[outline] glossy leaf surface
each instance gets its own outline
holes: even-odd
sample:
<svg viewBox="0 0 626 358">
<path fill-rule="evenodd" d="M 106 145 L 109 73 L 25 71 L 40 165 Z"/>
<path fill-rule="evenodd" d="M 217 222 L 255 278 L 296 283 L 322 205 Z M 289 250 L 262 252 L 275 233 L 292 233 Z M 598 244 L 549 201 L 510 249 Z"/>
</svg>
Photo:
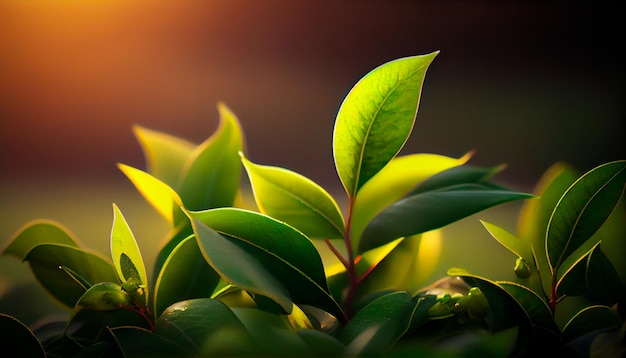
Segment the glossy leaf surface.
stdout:
<svg viewBox="0 0 626 358">
<path fill-rule="evenodd" d="M 241 159 L 250 179 L 256 203 L 260 211 L 274 218 L 285 222 L 298 229 L 311 238 L 325 238 L 330 239 L 343 238 L 344 228 L 344 220 L 338 205 L 328 192 L 311 180 L 297 173 L 283 168 L 255 164 L 242 155 Z"/>
<path fill-rule="evenodd" d="M 191 216 L 221 234 L 231 243 L 251 256 L 288 289 L 292 298 L 298 303 L 314 305 L 324 308 L 336 315 L 340 313 L 339 308 L 328 292 L 324 268 L 319 253 L 311 241 L 300 232 L 292 227 L 263 214 L 236 208 L 222 208 L 190 213 Z M 230 258 L 229 265 L 241 264 L 245 258 L 234 255 Z M 206 251 L 211 250 L 210 246 L 206 246 Z"/>
<path fill-rule="evenodd" d="M 68 267 L 92 284 L 103 282 L 116 282 L 117 278 L 114 267 L 110 263 L 94 253 L 87 252 L 70 246 L 47 244 L 41 244 L 32 249 L 25 258 L 38 281 L 48 292 L 66 306 L 73 307 L 77 301 L 83 294 L 85 290 L 81 285 L 60 268 L 60 266 Z"/>
<path fill-rule="evenodd" d="M 416 304 L 407 292 L 399 291 L 386 294 L 376 299 L 358 312 L 343 329 L 338 335 L 338 339 L 342 342 L 347 345 L 346 352 L 349 355 L 356 355 L 365 353 L 372 354 L 380 354 L 396 343 L 408 329 L 411 321 Z"/>
<path fill-rule="evenodd" d="M 147 169 L 149 173 L 162 181 L 171 187 L 175 188 L 178 186 L 183 168 L 185 163 L 195 148 L 195 144 L 181 138 L 135 125 L 133 131 L 140 144 L 145 156 Z"/>
<path fill-rule="evenodd" d="M 183 300 L 198 298 L 209 298 L 221 278 L 203 257 L 195 237 L 192 235 L 180 242 L 171 252 L 158 275 L 155 286 L 155 312 L 157 316 L 162 312 L 170 305 Z"/>
<path fill-rule="evenodd" d="M 7 242 L 1 252 L 3 254 L 10 254 L 22 260 L 26 257 L 29 251 L 36 246 L 42 244 L 56 244 L 76 247 L 80 246 L 78 239 L 66 228 L 62 225 L 56 222 L 48 220 L 35 220 L 28 223 L 18 230 Z"/>
<path fill-rule="evenodd" d="M 116 272 L 121 283 L 129 282 L 137 287 L 133 294 L 138 299 L 140 304 L 145 306 L 149 298 L 147 274 L 142 256 L 134 236 L 130 228 L 118 206 L 113 204 L 114 213 L 113 224 L 111 234 L 111 252 Z"/>
<path fill-rule="evenodd" d="M 239 156 L 239 152 L 243 150 L 243 135 L 236 116 L 221 102 L 218 106 L 220 117 L 220 123 L 216 132 L 193 151 L 185 165 L 184 171 L 178 192 L 186 208 L 193 210 L 200 210 L 233 205 L 240 182 L 241 164 Z"/>
<path fill-rule="evenodd" d="M 288 291 L 268 269 L 251 254 L 233 242 L 231 238 L 224 237 L 197 218 L 192 217 L 192 222 L 198 245 L 205 259 L 220 275 L 226 281 L 248 292 L 268 297 L 281 306 L 286 312 L 290 312 L 293 304 Z"/>
<path fill-rule="evenodd" d="M 363 233 L 359 247 L 359 252 L 363 252 L 401 237 L 414 235 L 439 228 L 481 211 L 500 204 L 516 200 L 526 199 L 532 197 L 528 194 L 503 190 L 496 190 L 480 184 L 455 185 L 445 189 L 425 192 L 410 196 L 396 202 L 383 210 L 368 224 Z"/>
<path fill-rule="evenodd" d="M 575 263 L 580 260 L 580 257 L 575 257 L 569 260 L 567 267 L 560 268 L 562 264 L 578 249 L 585 244 L 591 246 L 595 244 L 587 242 L 606 220 L 614 209 L 623 193 L 626 182 L 626 161 L 616 161 L 596 167 L 578 179 L 565 193 L 559 201 L 550 218 L 546 235 L 546 246 L 552 272 L 558 272 L 561 276 L 572 268 Z"/>
<path fill-rule="evenodd" d="M 366 183 L 359 191 L 353 207 L 351 225 L 351 232 L 352 244 L 356 250 L 360 237 L 366 225 L 384 208 L 407 195 L 412 188 L 433 175 L 445 170 L 465 163 L 472 154 L 468 154 L 458 159 L 434 154 L 412 154 L 394 158 L 379 172 Z"/>
<path fill-rule="evenodd" d="M 358 190 L 396 155 L 404 145 L 412 130 L 415 120 L 426 70 L 438 52 L 434 52 L 430 54 L 403 58 L 386 63 L 374 69 L 357 82 L 345 98 L 339 110 L 335 123 L 333 138 L 333 154 L 337 171 L 344 187 L 349 197 L 355 197 Z"/>
</svg>

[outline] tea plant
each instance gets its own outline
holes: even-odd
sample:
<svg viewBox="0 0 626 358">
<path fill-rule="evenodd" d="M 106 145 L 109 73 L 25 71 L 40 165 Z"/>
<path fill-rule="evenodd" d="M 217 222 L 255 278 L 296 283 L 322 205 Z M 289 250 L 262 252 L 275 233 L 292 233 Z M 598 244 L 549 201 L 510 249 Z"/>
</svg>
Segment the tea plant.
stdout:
<svg viewBox="0 0 626 358">
<path fill-rule="evenodd" d="M 149 282 L 140 249 L 119 207 L 114 204 L 110 260 L 88 249 L 61 224 L 40 219 L 27 224 L 8 241 L 2 252 L 27 262 L 36 280 L 53 298 L 71 311 L 61 319 L 45 319 L 30 327 L 11 315 L 0 314 L 5 350 L 19 356 L 196 356 L 200 355 L 271 356 L 343 356 L 385 354 L 524 355 L 547 342 L 564 352 L 589 333 L 594 339 L 585 352 L 594 351 L 596 342 L 623 336 L 623 284 L 612 263 L 600 248 L 601 237 L 594 235 L 617 206 L 626 182 L 626 161 L 611 162 L 594 169 L 573 183 L 550 176 L 551 186 L 534 194 L 513 191 L 492 181 L 502 167 L 485 168 L 468 165 L 472 153 L 456 158 L 432 154 L 399 154 L 414 127 L 425 73 L 438 52 L 425 55 L 402 58 L 380 65 L 358 81 L 345 98 L 336 117 L 332 145 L 335 167 L 346 196 L 346 207 L 313 180 L 287 169 L 253 162 L 246 150 L 243 132 L 236 116 L 223 103 L 218 104 L 220 125 L 210 138 L 198 145 L 170 135 L 138 126 L 133 129 L 146 156 L 146 171 L 122 164 L 118 167 L 171 227 L 162 244 Z M 448 224 L 505 202 L 528 199 L 517 238 L 494 224 L 483 223 L 491 234 L 519 257 L 515 270 L 521 282 L 491 281 L 455 267 L 439 282 L 423 282 L 419 272 L 427 267 L 418 260 L 421 245 Z M 555 319 L 562 301 L 586 293 L 582 309 L 563 327 Z M 325 245 L 336 258 L 336 263 L 323 262 L 320 252 Z M 240 179 L 246 171 L 254 203 L 245 200 L 249 189 Z M 620 334 L 601 331 L 622 326 Z"/>
</svg>

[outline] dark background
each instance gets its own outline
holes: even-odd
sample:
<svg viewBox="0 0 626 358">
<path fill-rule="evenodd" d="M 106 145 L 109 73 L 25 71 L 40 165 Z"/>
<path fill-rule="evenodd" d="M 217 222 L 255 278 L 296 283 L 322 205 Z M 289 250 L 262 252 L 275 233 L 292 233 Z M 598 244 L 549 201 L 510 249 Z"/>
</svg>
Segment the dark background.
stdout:
<svg viewBox="0 0 626 358">
<path fill-rule="evenodd" d="M 329 190 L 341 190 L 333 163 L 331 146 L 334 118 L 344 97 L 359 78 L 378 65 L 400 57 L 441 51 L 427 72 L 417 123 L 403 153 L 430 152 L 457 157 L 476 149 L 472 164 L 484 165 L 509 164 L 498 179 L 520 190 L 530 190 L 546 169 L 556 161 L 567 161 L 583 172 L 610 160 L 625 159 L 624 14 L 616 5 L 577 2 L 304 0 L 238 1 L 136 1 L 106 0 L 98 1 L 0 0 L 0 243 L 30 220 L 42 217 L 59 221 L 96 249 L 107 252 L 113 201 L 119 205 L 150 262 L 167 227 L 115 166 L 119 162 L 145 169 L 143 154 L 130 128 L 136 124 L 199 142 L 212 134 L 218 123 L 217 102 L 224 101 L 238 117 L 246 134 L 248 157 L 254 162 L 286 167 L 306 175 Z M 450 264 L 481 272 L 475 265 L 513 267 L 514 257 L 490 238 L 475 217 L 464 226 L 454 227 L 455 234 L 445 240 L 440 276 Z M 493 222 L 512 230 L 516 211 L 497 210 Z M 470 255 L 476 247 L 482 252 L 480 261 Z M 485 261 L 485 251 L 500 250 Z M 5 274 L 15 274 L 14 265 Z"/>
</svg>

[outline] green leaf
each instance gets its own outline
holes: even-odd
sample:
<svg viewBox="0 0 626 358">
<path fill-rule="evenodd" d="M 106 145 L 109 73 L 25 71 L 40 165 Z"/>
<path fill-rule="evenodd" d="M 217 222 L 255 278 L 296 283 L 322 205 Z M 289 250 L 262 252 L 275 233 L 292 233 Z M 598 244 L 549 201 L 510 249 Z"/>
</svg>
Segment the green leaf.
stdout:
<svg viewBox="0 0 626 358">
<path fill-rule="evenodd" d="M 4 247 L 0 252 L 3 254 L 9 254 L 14 256 L 21 260 L 25 258 L 30 250 L 40 244 L 56 244 L 77 247 L 81 246 L 77 238 L 69 230 L 59 223 L 49 220 L 35 220 L 28 223 L 18 230 L 6 243 Z"/>
<path fill-rule="evenodd" d="M 542 291 L 546 294 L 550 293 L 552 276 L 550 270 L 546 250 L 546 232 L 549 219 L 558 201 L 571 184 L 578 178 L 578 174 L 569 166 L 564 163 L 555 163 L 541 177 L 532 192 L 537 195 L 536 199 L 525 201 L 520 211 L 517 224 L 517 237 L 531 248 L 538 275 L 530 276 L 529 284 L 537 294 Z"/>
<path fill-rule="evenodd" d="M 328 192 L 311 180 L 295 172 L 278 167 L 259 165 L 250 161 L 241 153 L 241 159 L 250 179 L 255 200 L 260 211 L 274 218 L 285 222 L 298 229 L 311 238 L 325 238 L 330 239 L 343 238 L 344 232 L 344 220 L 338 205 Z"/>
<path fill-rule="evenodd" d="M 351 230 L 351 241 L 355 250 L 358 246 L 360 237 L 366 225 L 383 209 L 394 202 L 402 198 L 413 188 L 421 182 L 435 174 L 455 166 L 462 165 L 471 157 L 471 152 L 458 159 L 434 154 L 412 154 L 393 158 L 383 169 L 362 186 L 358 193 L 352 209 Z"/>
<path fill-rule="evenodd" d="M 134 236 L 123 215 L 116 204 L 113 204 L 114 214 L 111 236 L 111 252 L 116 272 L 121 283 L 132 281 L 132 284 L 137 286 L 136 290 L 132 291 L 132 295 L 137 299 L 142 306 L 145 306 L 149 298 L 147 274 L 142 256 Z"/>
<path fill-rule="evenodd" d="M 558 328 L 554 322 L 550 308 L 546 302 L 537 294 L 525 286 L 511 282 L 498 281 L 497 284 L 509 293 L 524 310 L 526 314 L 534 326 L 538 326 L 555 333 L 559 332 Z"/>
<path fill-rule="evenodd" d="M 240 182 L 241 164 L 239 156 L 239 152 L 243 150 L 243 135 L 237 119 L 233 113 L 223 104 L 219 102 L 218 107 L 220 115 L 220 123 L 216 132 L 193 151 L 185 165 L 184 171 L 178 192 L 186 208 L 193 210 L 200 210 L 233 205 Z"/>
<path fill-rule="evenodd" d="M 130 307 L 133 303 L 133 297 L 119 285 L 111 282 L 102 282 L 96 284 L 88 289 L 80 298 L 76 304 L 76 306 L 91 310 L 100 311 L 107 311 L 119 309 L 123 307 Z"/>
<path fill-rule="evenodd" d="M 158 275 L 155 286 L 155 294 L 154 301 L 155 313 L 157 317 L 170 305 L 183 300 L 198 298 L 209 298 L 219 282 L 220 277 L 210 265 L 205 260 L 198 246 L 195 236 L 190 235 L 176 246 L 169 255 Z"/>
<path fill-rule="evenodd" d="M 299 337 L 307 344 L 308 348 L 312 351 L 314 356 L 329 357 L 338 357 L 342 356 L 345 349 L 345 346 L 334 337 L 321 331 L 309 329 L 307 330 L 300 330 L 296 331 Z"/>
<path fill-rule="evenodd" d="M 122 164 L 118 164 L 119 169 L 125 174 L 143 196 L 155 209 L 161 215 L 174 227 L 182 221 L 187 220 L 181 208 L 182 201 L 177 193 L 169 186 L 162 181 L 151 175 L 141 170 Z"/>
<path fill-rule="evenodd" d="M 416 304 L 407 292 L 398 291 L 386 294 L 376 299 L 359 311 L 339 333 L 337 337 L 339 341 L 347 345 L 346 351 L 347 355 L 372 354 L 381 354 L 395 344 L 408 330 Z"/>
<path fill-rule="evenodd" d="M 172 341 L 146 329 L 135 327 L 117 327 L 110 330 L 125 357 L 179 357 L 186 354 L 190 355 L 194 352 L 184 345 L 179 345 Z"/>
<path fill-rule="evenodd" d="M 333 138 L 333 152 L 336 168 L 342 183 L 349 197 L 354 198 L 359 189 L 394 157 L 404 145 L 413 129 L 426 70 L 438 52 L 425 55 L 408 57 L 388 62 L 374 69 L 357 82 L 345 98 L 339 110 L 335 123 Z"/>
<path fill-rule="evenodd" d="M 499 226 L 480 220 L 480 221 L 492 237 L 498 241 L 502 245 L 517 256 L 522 258 L 534 268 L 535 266 L 530 244 L 522 240 Z"/>
<path fill-rule="evenodd" d="M 145 156 L 148 172 L 168 185 L 172 187 L 176 188 L 179 182 L 184 165 L 194 149 L 196 145 L 186 140 L 164 133 L 147 129 L 135 124 L 133 131 L 140 144 Z"/>
<path fill-rule="evenodd" d="M 185 347 L 186 352 L 201 353 L 213 336 L 222 331 L 232 331 L 245 334 L 240 344 L 245 345 L 250 343 L 244 338 L 248 337 L 245 327 L 230 308 L 218 300 L 207 298 L 200 298 L 178 302 L 168 307 L 156 321 L 154 333 L 181 347 Z"/>
<path fill-rule="evenodd" d="M 618 314 L 609 307 L 598 305 L 586 307 L 580 311 L 571 319 L 567 322 L 562 331 L 562 339 L 567 342 L 584 335 L 588 333 L 609 328 L 618 328 L 622 322 Z"/>
<path fill-rule="evenodd" d="M 526 199 L 532 197 L 530 194 L 495 189 L 479 184 L 468 184 L 466 185 L 457 185 L 444 189 L 426 192 L 407 197 L 387 207 L 374 218 L 364 230 L 359 246 L 359 252 L 363 252 L 401 237 L 414 235 L 439 228 L 496 205 L 516 200 Z"/>
<path fill-rule="evenodd" d="M 419 184 L 406 195 L 409 196 L 430 191 L 448 188 L 456 185 L 473 183 L 480 184 L 496 189 L 504 189 L 494 184 L 489 181 L 495 174 L 504 169 L 503 165 L 490 168 L 486 168 L 466 165 L 455 166 L 434 174 Z"/>
<path fill-rule="evenodd" d="M 342 314 L 340 309 L 329 293 L 322 261 L 317 250 L 311 241 L 299 231 L 284 223 L 265 215 L 256 212 L 234 208 L 221 208 L 189 213 L 191 217 L 223 235 L 223 239 L 236 246 L 246 256 L 239 257 L 233 253 L 225 262 L 235 270 L 248 256 L 253 257 L 255 262 L 263 266 L 263 270 L 276 279 L 289 289 L 289 295 L 296 303 L 316 306 L 327 310 L 337 316 Z M 207 245 L 204 249 L 209 256 L 213 247 Z M 253 275 L 253 273 L 240 269 L 238 274 Z M 212 264 L 216 271 L 220 272 L 220 268 Z M 287 308 L 291 310 L 291 305 Z"/>
<path fill-rule="evenodd" d="M 197 218 L 190 216 L 199 247 L 205 259 L 224 280 L 248 292 L 268 297 L 281 306 L 287 312 L 291 311 L 293 303 L 288 291 L 274 275 L 251 254 L 233 242 L 231 238 L 224 237 Z"/>
<path fill-rule="evenodd" d="M 55 298 L 68 307 L 73 307 L 85 291 L 83 287 L 59 267 L 64 266 L 69 268 L 90 283 L 107 282 L 115 282 L 117 278 L 114 267 L 108 262 L 95 253 L 90 253 L 74 247 L 54 244 L 41 244 L 32 249 L 25 258 L 39 283 Z"/>
<path fill-rule="evenodd" d="M 14 317 L 1 313 L 0 314 L 0 332 L 2 332 L 2 352 L 5 357 L 46 357 L 45 351 L 41 343 L 32 331 L 24 324 Z"/>
<path fill-rule="evenodd" d="M 617 204 L 624 190 L 626 182 L 626 160 L 607 163 L 596 167 L 579 178 L 564 194 L 555 207 L 549 222 L 546 235 L 546 249 L 550 264 L 551 272 L 562 273 L 569 271 L 575 263 L 579 261 L 581 257 L 574 257 L 568 261 L 568 266 L 561 268 L 565 261 L 578 249 L 586 243 L 590 246 L 595 244 L 588 241 L 607 219 Z"/>
</svg>

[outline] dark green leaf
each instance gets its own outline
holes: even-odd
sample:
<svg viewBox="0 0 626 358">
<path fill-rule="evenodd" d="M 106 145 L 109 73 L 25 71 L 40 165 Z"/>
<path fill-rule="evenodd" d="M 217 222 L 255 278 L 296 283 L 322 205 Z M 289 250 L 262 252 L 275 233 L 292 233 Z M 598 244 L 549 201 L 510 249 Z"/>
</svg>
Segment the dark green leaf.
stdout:
<svg viewBox="0 0 626 358">
<path fill-rule="evenodd" d="M 501 166 L 490 168 L 486 168 L 467 165 L 453 167 L 435 174 L 417 185 L 414 189 L 409 192 L 406 196 L 410 196 L 421 193 L 442 189 L 456 185 L 473 183 L 480 184 L 487 186 L 492 185 L 492 189 L 498 187 L 488 181 L 498 172 L 500 171 L 505 167 Z"/>
<path fill-rule="evenodd" d="M 298 335 L 307 345 L 314 356 L 329 357 L 337 357 L 342 356 L 345 349 L 345 346 L 334 337 L 321 331 L 310 329 L 302 330 L 295 331 Z"/>
<path fill-rule="evenodd" d="M 243 137 L 240 126 L 236 117 L 223 103 L 219 103 L 218 108 L 220 116 L 220 125 L 215 133 L 191 153 L 185 166 L 178 192 L 186 208 L 193 210 L 200 210 L 233 205 L 240 182 L 241 164 L 239 156 L 239 152 L 243 150 Z"/>
<path fill-rule="evenodd" d="M 607 219 L 617 204 L 624 190 L 626 182 L 626 160 L 603 164 L 591 170 L 578 179 L 563 195 L 554 209 L 548 225 L 546 236 L 547 244 L 546 246 L 552 272 L 559 273 L 559 279 L 579 261 L 580 257 L 570 258 L 568 267 L 560 267 L 577 249 L 586 243 Z M 594 243 L 588 243 L 591 247 Z M 582 256 L 587 252 L 581 252 Z"/>
<path fill-rule="evenodd" d="M 125 357 L 179 357 L 185 354 L 192 354 L 194 350 L 190 350 L 187 346 L 177 344 L 155 333 L 145 329 L 136 327 L 119 327 L 110 330 Z"/>
<path fill-rule="evenodd" d="M 556 333 L 559 332 L 557 327 L 553 319 L 551 309 L 543 299 L 525 286 L 511 282 L 497 282 L 497 284 L 509 293 L 524 310 L 533 324 L 534 325 Z"/>
<path fill-rule="evenodd" d="M 76 304 L 78 306 L 86 309 L 98 311 L 107 311 L 119 309 L 123 307 L 131 307 L 134 298 L 119 285 L 111 282 L 101 282 L 89 288 L 80 298 Z"/>
<path fill-rule="evenodd" d="M 439 228 L 486 209 L 507 202 L 530 198 L 530 194 L 501 190 L 497 190 L 478 184 L 468 184 L 449 187 L 445 189 L 416 194 L 405 198 L 387 207 L 370 222 L 363 233 L 360 243 L 359 252 L 363 252 L 382 245 L 400 237 L 414 235 Z"/>
<path fill-rule="evenodd" d="M 562 331 L 562 338 L 566 343 L 585 334 L 599 330 L 610 328 L 615 328 L 619 327 L 622 321 L 615 311 L 613 311 L 610 307 L 598 305 L 586 307 L 577 313 L 565 326 Z"/>
<path fill-rule="evenodd" d="M 24 324 L 12 316 L 0 313 L 0 332 L 2 332 L 2 347 L 1 349 L 3 356 L 10 357 L 47 357 L 43 347 L 40 342 L 31 330 Z"/>
<path fill-rule="evenodd" d="M 64 271 L 59 267 L 63 266 L 69 268 L 87 281 L 92 283 L 117 281 L 115 270 L 112 265 L 97 254 L 84 251 L 74 247 L 50 244 L 41 244 L 32 249 L 25 258 L 38 281 L 48 292 L 66 306 L 73 307 L 77 301 L 85 292 L 84 288 Z"/>
<path fill-rule="evenodd" d="M 338 317 L 342 314 L 337 304 L 329 294 L 323 265 L 317 249 L 309 239 L 291 226 L 267 216 L 256 212 L 233 208 L 222 208 L 190 213 L 191 216 L 224 236 L 223 238 L 246 254 L 240 257 L 232 253 L 225 262 L 240 274 L 253 275 L 253 272 L 246 272 L 238 267 L 242 266 L 246 256 L 250 256 L 285 287 L 289 290 L 290 297 L 297 303 L 313 305 L 325 309 Z M 205 246 L 206 255 L 213 255 L 209 251 L 214 249 L 210 246 Z M 218 272 L 221 270 L 214 266 Z"/>
<path fill-rule="evenodd" d="M 372 354 L 380 354 L 394 345 L 408 330 L 416 305 L 411 296 L 407 292 L 397 291 L 379 297 L 360 310 L 339 333 L 337 339 L 347 345 L 346 352 L 350 355 L 356 355 L 365 353 Z"/>
<path fill-rule="evenodd" d="M 40 244 L 56 244 L 77 247 L 81 246 L 77 238 L 66 228 L 62 225 L 56 222 L 48 220 L 35 220 L 26 224 L 13 235 L 6 243 L 0 252 L 3 254 L 9 254 L 13 255 L 22 261 L 31 249 Z"/>
<path fill-rule="evenodd" d="M 336 118 L 333 136 L 333 153 L 337 170 L 342 183 L 350 197 L 355 197 L 358 190 L 396 155 L 404 145 L 412 130 L 415 120 L 426 70 L 438 52 L 434 52 L 428 55 L 408 57 L 386 63 L 376 68 L 367 74 L 353 87 L 344 100 Z"/>
<path fill-rule="evenodd" d="M 178 244 L 171 253 L 165 262 L 157 278 L 155 286 L 155 314 L 158 316 L 170 305 L 180 301 L 196 298 L 208 298 L 216 287 L 221 278 L 203 257 L 195 237 L 191 235 Z"/>
</svg>

